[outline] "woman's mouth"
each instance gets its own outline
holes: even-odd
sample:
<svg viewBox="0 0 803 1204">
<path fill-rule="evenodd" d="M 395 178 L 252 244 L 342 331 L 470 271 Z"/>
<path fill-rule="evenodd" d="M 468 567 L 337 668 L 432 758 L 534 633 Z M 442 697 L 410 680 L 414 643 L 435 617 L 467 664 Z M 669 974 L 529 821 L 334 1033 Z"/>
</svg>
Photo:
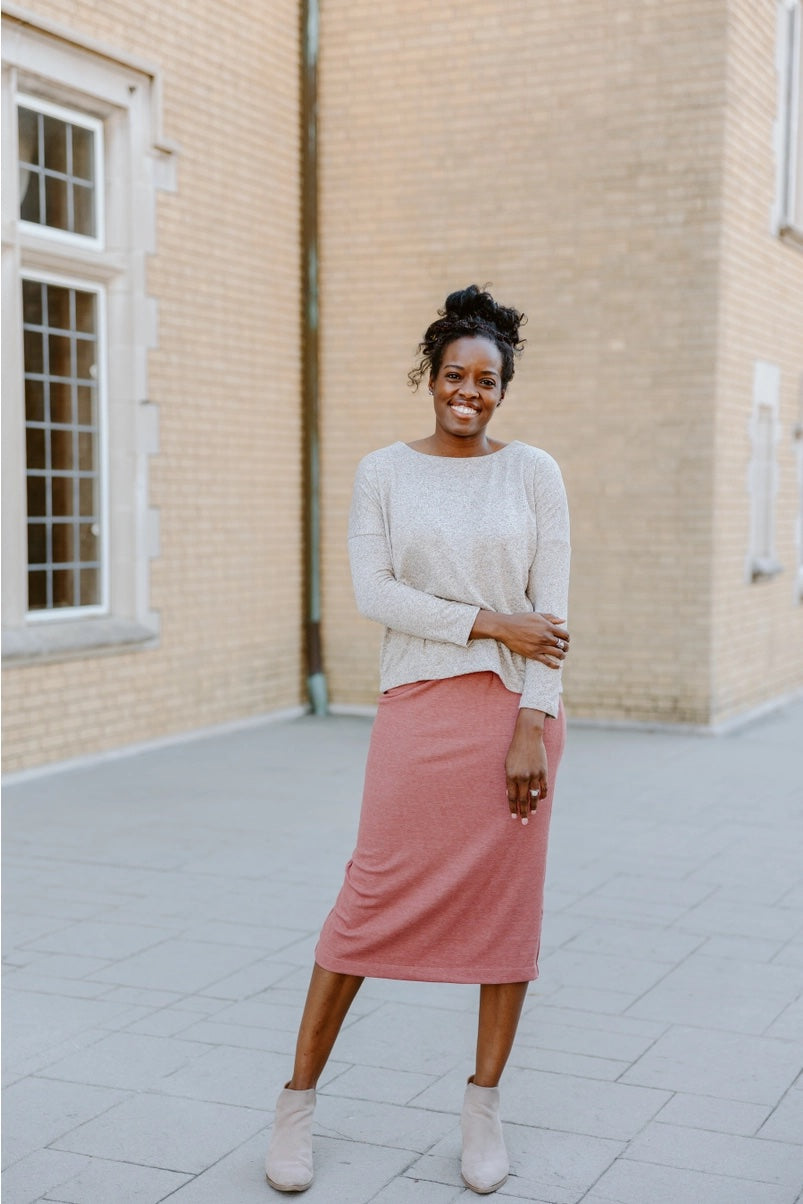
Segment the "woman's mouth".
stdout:
<svg viewBox="0 0 803 1204">
<path fill-rule="evenodd" d="M 450 407 L 457 416 L 470 418 L 474 416 L 477 411 L 473 407 L 458 403 L 450 403 Z"/>
</svg>

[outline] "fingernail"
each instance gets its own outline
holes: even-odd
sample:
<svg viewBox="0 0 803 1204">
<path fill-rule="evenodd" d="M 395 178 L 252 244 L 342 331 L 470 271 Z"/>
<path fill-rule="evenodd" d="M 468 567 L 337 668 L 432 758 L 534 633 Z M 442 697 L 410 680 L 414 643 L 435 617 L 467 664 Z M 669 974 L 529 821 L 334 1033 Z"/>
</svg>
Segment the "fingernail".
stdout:
<svg viewBox="0 0 803 1204">
<path fill-rule="evenodd" d="M 511 820 L 515 820 L 517 817 L 515 812 L 509 812 Z"/>
<path fill-rule="evenodd" d="M 529 818 L 526 817 L 522 818 L 522 825 L 525 826 L 528 824 L 528 819 Z"/>
</svg>

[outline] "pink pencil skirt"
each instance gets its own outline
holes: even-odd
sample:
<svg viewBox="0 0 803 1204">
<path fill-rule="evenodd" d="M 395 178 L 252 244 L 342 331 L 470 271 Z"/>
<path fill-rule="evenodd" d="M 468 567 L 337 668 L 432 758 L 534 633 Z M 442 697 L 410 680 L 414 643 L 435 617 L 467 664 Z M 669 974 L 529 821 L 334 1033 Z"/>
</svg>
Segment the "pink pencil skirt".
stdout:
<svg viewBox="0 0 803 1204">
<path fill-rule="evenodd" d="M 357 844 L 333 909 L 325 920 L 315 954 L 318 964 L 331 971 L 369 977 L 462 983 L 522 982 L 537 978 L 549 823 L 556 776 L 565 741 L 565 720 L 562 707 L 557 718 L 547 718 L 544 737 L 549 769 L 549 791 L 526 826 L 510 819 L 504 766 L 521 700 L 490 671 L 414 683 L 381 694 L 370 743 Z"/>
</svg>

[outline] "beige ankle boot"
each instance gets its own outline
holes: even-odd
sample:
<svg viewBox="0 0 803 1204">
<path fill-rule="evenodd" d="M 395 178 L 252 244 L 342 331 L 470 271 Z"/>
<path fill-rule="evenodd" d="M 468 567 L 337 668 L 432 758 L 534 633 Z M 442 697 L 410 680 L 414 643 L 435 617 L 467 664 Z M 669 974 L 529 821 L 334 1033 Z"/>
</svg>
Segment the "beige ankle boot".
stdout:
<svg viewBox="0 0 803 1204">
<path fill-rule="evenodd" d="M 498 1087 L 488 1088 L 478 1086 L 470 1079 L 467 1085 L 461 1119 L 463 1146 L 461 1169 L 462 1177 L 469 1188 L 479 1194 L 489 1194 L 503 1185 L 510 1169 L 499 1116 L 500 1096 Z"/>
<path fill-rule="evenodd" d="M 285 1087 L 277 1100 L 273 1127 L 265 1167 L 268 1182 L 275 1189 L 286 1192 L 305 1191 L 313 1181 L 312 1138 L 312 1121 L 315 1102 L 315 1089 L 296 1091 Z"/>
</svg>

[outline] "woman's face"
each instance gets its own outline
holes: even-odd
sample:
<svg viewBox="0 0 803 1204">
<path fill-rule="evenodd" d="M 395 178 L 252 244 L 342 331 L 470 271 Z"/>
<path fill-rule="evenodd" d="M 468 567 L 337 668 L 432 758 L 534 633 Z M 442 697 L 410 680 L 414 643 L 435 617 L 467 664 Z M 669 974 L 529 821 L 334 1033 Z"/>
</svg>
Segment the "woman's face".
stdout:
<svg viewBox="0 0 803 1204">
<path fill-rule="evenodd" d="M 430 378 L 429 385 L 434 397 L 436 424 L 440 431 L 450 436 L 469 437 L 481 435 L 504 396 L 501 383 L 502 363 L 501 353 L 493 341 L 481 336 L 465 336 L 454 341 L 445 348 L 441 365 L 437 375 Z"/>
</svg>

